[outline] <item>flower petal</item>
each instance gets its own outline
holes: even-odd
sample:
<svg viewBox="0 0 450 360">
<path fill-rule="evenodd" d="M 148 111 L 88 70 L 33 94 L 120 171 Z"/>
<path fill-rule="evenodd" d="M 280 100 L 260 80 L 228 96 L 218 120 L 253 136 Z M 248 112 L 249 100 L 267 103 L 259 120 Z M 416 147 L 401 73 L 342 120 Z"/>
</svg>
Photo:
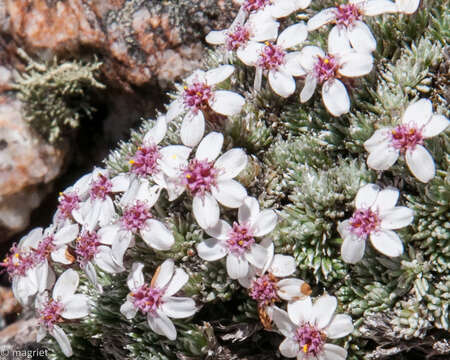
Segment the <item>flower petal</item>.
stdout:
<svg viewBox="0 0 450 360">
<path fill-rule="evenodd" d="M 405 157 L 408 167 L 414 176 L 421 182 L 426 183 L 430 181 L 435 175 L 435 166 L 434 161 L 430 153 L 424 147 L 420 145 L 415 146 L 414 150 L 408 149 L 406 152 Z"/>
<path fill-rule="evenodd" d="M 180 268 L 176 268 L 174 274 L 167 287 L 164 293 L 165 296 L 171 296 L 178 292 L 184 285 L 188 282 L 189 278 L 188 274 L 182 269 Z"/>
<path fill-rule="evenodd" d="M 448 126 L 449 125 L 449 121 L 445 116 L 441 115 L 433 115 L 428 123 L 424 126 L 422 130 L 422 134 L 424 138 L 428 138 L 433 137 L 444 131 Z"/>
<path fill-rule="evenodd" d="M 169 297 L 164 299 L 164 301 L 161 307 L 162 310 L 168 317 L 177 319 L 186 318 L 192 316 L 197 310 L 193 299 L 185 297 Z"/>
<path fill-rule="evenodd" d="M 400 239 L 396 233 L 390 230 L 382 230 L 375 232 L 371 233 L 370 238 L 372 244 L 378 251 L 387 256 L 392 257 L 396 257 L 400 256 L 403 252 L 403 244 Z"/>
<path fill-rule="evenodd" d="M 165 287 L 169 282 L 172 279 L 175 269 L 174 261 L 171 259 L 167 259 L 157 268 L 151 282 L 152 287 L 153 286 L 161 289 Z"/>
<path fill-rule="evenodd" d="M 263 44 L 252 41 L 249 41 L 246 46 L 241 46 L 236 52 L 237 56 L 245 65 L 250 66 L 255 66 L 264 46 Z"/>
<path fill-rule="evenodd" d="M 76 294 L 68 298 L 63 302 L 64 308 L 61 314 L 61 316 L 67 319 L 76 319 L 84 317 L 88 315 L 89 311 L 89 299 L 86 295 L 82 294 Z"/>
<path fill-rule="evenodd" d="M 340 74 L 346 77 L 359 77 L 368 74 L 372 70 L 373 66 L 373 58 L 371 54 L 365 53 L 358 53 L 352 52 L 342 55 L 341 60 L 340 58 L 341 65 L 338 71 Z"/>
<path fill-rule="evenodd" d="M 68 246 L 64 245 L 56 249 L 51 252 L 51 258 L 53 261 L 61 263 L 61 264 L 68 265 L 73 263 L 73 257 L 69 258 L 65 255 L 67 255 Z"/>
<path fill-rule="evenodd" d="M 389 146 L 390 142 L 391 134 L 391 130 L 387 128 L 384 128 L 376 130 L 370 138 L 364 142 L 364 146 L 367 151 L 369 152 L 373 152 L 379 145 L 384 144 L 385 147 Z"/>
<path fill-rule="evenodd" d="M 308 31 L 312 31 L 317 29 L 331 22 L 333 22 L 336 18 L 336 11 L 337 9 L 333 7 L 334 8 L 329 8 L 322 10 L 314 15 L 314 16 L 310 18 L 307 24 Z"/>
<path fill-rule="evenodd" d="M 145 281 L 143 273 L 144 264 L 137 262 L 132 263 L 132 268 L 127 278 L 127 282 L 128 288 L 132 291 L 134 291 L 144 284 Z"/>
<path fill-rule="evenodd" d="M 286 279 L 278 280 L 278 290 L 277 292 L 281 299 L 288 301 L 293 301 L 303 299 L 307 294 L 302 293 L 302 287 L 306 283 L 300 279 L 291 278 Z"/>
<path fill-rule="evenodd" d="M 120 231 L 119 235 L 115 240 L 112 245 L 112 256 L 114 261 L 118 266 L 123 267 L 123 258 L 125 254 L 125 253 L 130 246 L 132 241 L 134 242 L 132 233 L 128 231 Z"/>
<path fill-rule="evenodd" d="M 330 31 L 328 37 L 328 52 L 331 54 L 336 55 L 340 58 L 343 55 L 353 51 L 352 50 L 348 36 L 347 28 L 339 26 L 334 26 Z"/>
<path fill-rule="evenodd" d="M 352 27 L 348 28 L 347 34 L 352 46 L 357 52 L 362 53 L 370 53 L 376 50 L 377 42 L 371 31 L 367 25 L 361 21 L 355 21 Z"/>
<path fill-rule="evenodd" d="M 342 235 L 343 230 L 339 230 L 344 240 L 341 247 L 341 256 L 344 262 L 354 264 L 358 262 L 363 258 L 365 250 L 365 246 L 366 240 L 359 238 L 355 235 L 348 232 L 349 236 Z"/>
<path fill-rule="evenodd" d="M 154 125 L 145 135 L 143 139 L 143 144 L 147 146 L 156 145 L 160 143 L 166 134 L 167 130 L 167 122 L 165 116 L 159 116 Z"/>
<path fill-rule="evenodd" d="M 205 122 L 203 114 L 201 111 L 197 111 L 197 113 L 188 112 L 184 118 L 181 127 L 180 132 L 180 136 L 182 141 L 184 145 L 191 147 L 195 146 L 199 143 L 203 136 L 205 128 Z"/>
<path fill-rule="evenodd" d="M 66 357 L 71 357 L 73 354 L 72 348 L 68 337 L 65 333 L 58 325 L 54 325 L 53 327 L 49 332 L 55 339 L 60 347 L 61 351 L 63 352 Z"/>
<path fill-rule="evenodd" d="M 217 113 L 227 116 L 232 116 L 237 114 L 241 111 L 242 107 L 245 103 L 245 99 L 240 95 L 232 91 L 224 90 L 216 90 L 214 93 L 214 97 L 208 102 L 209 106 Z"/>
<path fill-rule="evenodd" d="M 166 117 L 166 121 L 169 123 L 170 122 L 186 110 L 185 109 L 184 104 L 182 98 L 179 98 L 170 103 L 167 109 Z"/>
<path fill-rule="evenodd" d="M 58 246 L 65 244 L 67 244 L 71 242 L 77 237 L 79 230 L 78 224 L 70 224 L 65 226 L 55 233 L 54 237 L 53 243 Z"/>
<path fill-rule="evenodd" d="M 399 156 L 399 150 L 393 147 L 390 142 L 386 141 L 371 149 L 371 151 L 367 159 L 367 164 L 371 169 L 383 171 L 389 169 L 397 160 Z"/>
<path fill-rule="evenodd" d="M 248 158 L 246 154 L 242 149 L 235 148 L 228 151 L 219 157 L 215 163 L 214 167 L 219 170 L 218 180 L 221 181 L 225 180 L 229 180 L 235 177 L 241 173 L 246 167 L 248 162 Z"/>
<path fill-rule="evenodd" d="M 212 31 L 207 34 L 205 38 L 206 42 L 213 45 L 220 45 L 225 43 L 226 35 L 226 30 L 222 30 L 218 31 Z"/>
<path fill-rule="evenodd" d="M 206 78 L 206 83 L 209 85 L 214 85 L 222 82 L 228 78 L 232 75 L 235 69 L 234 66 L 230 65 L 222 65 L 218 67 L 210 70 L 206 72 L 205 76 Z"/>
<path fill-rule="evenodd" d="M 226 241 L 228 239 L 230 231 L 231 231 L 231 227 L 227 222 L 223 220 L 219 220 L 215 227 L 210 228 L 206 228 L 205 231 L 207 234 L 214 238 L 222 241 Z"/>
<path fill-rule="evenodd" d="M 300 61 L 301 57 L 301 52 L 298 51 L 287 53 L 284 59 L 285 63 L 280 66 L 280 71 L 289 74 L 293 76 L 302 76 L 306 75 L 306 71 L 305 70 L 301 65 Z"/>
<path fill-rule="evenodd" d="M 419 129 L 425 126 L 430 120 L 433 114 L 431 101 L 427 99 L 421 99 L 409 105 L 405 111 L 402 117 L 402 123 L 410 125 L 415 127 Z"/>
<path fill-rule="evenodd" d="M 347 350 L 337 345 L 326 343 L 323 348 L 322 355 L 321 354 L 320 360 L 345 360 L 347 357 Z"/>
<path fill-rule="evenodd" d="M 250 224 L 254 236 L 259 237 L 266 235 L 274 230 L 277 224 L 278 219 L 275 211 L 271 210 L 264 210 L 259 213 L 255 219 L 254 223 Z"/>
<path fill-rule="evenodd" d="M 315 301 L 312 308 L 312 318 L 315 322 L 319 329 L 324 329 L 330 322 L 337 307 L 337 301 L 336 297 L 327 295 L 323 295 L 318 298 Z"/>
<path fill-rule="evenodd" d="M 378 185 L 374 184 L 367 184 L 365 185 L 359 189 L 355 199 L 355 207 L 358 209 L 367 209 L 371 207 L 375 202 L 380 192 L 380 188 Z"/>
<path fill-rule="evenodd" d="M 245 253 L 245 257 L 248 261 L 251 264 L 256 267 L 260 269 L 263 268 L 267 257 L 267 249 L 262 246 L 258 244 L 253 244 L 248 252 Z"/>
<path fill-rule="evenodd" d="M 406 207 L 400 206 L 402 207 L 397 207 L 386 210 L 381 214 L 381 228 L 390 230 L 393 229 L 399 229 L 407 226 L 411 224 L 413 220 L 414 216 L 414 211 Z"/>
<path fill-rule="evenodd" d="M 315 75 L 311 73 L 306 76 L 306 77 L 304 86 L 300 94 L 300 102 L 303 103 L 309 100 L 313 95 L 315 91 L 317 84 L 317 79 Z"/>
<path fill-rule="evenodd" d="M 269 268 L 270 272 L 277 277 L 285 277 L 291 275 L 295 272 L 296 268 L 296 263 L 294 257 L 287 255 L 275 254 L 273 258 L 272 262 Z"/>
<path fill-rule="evenodd" d="M 312 71 L 316 62 L 318 57 L 324 57 L 325 55 L 324 51 L 320 48 L 316 46 L 306 46 L 302 48 L 300 58 L 300 62 L 302 67 L 307 71 Z"/>
<path fill-rule="evenodd" d="M 279 349 L 280 353 L 285 357 L 291 358 L 296 357 L 300 350 L 299 343 L 292 338 L 287 338 L 280 344 Z"/>
<path fill-rule="evenodd" d="M 415 12 L 419 6 L 420 2 L 420 0 L 395 0 L 395 2 L 398 12 L 400 12 L 406 14 L 411 14 Z"/>
<path fill-rule="evenodd" d="M 108 225 L 101 228 L 97 233 L 98 234 L 100 243 L 104 244 L 105 245 L 112 245 L 112 244 L 119 235 L 120 226 L 116 224 L 111 224 L 113 225 Z"/>
<path fill-rule="evenodd" d="M 265 12 L 257 12 L 250 15 L 247 23 L 251 29 L 251 33 L 250 40 L 261 42 L 270 40 L 274 40 L 277 38 L 278 34 L 279 23 L 270 16 Z"/>
<path fill-rule="evenodd" d="M 212 188 L 212 193 L 217 200 L 224 206 L 230 208 L 237 208 L 241 206 L 247 196 L 246 190 L 241 184 L 234 180 L 228 180 L 224 181 L 220 181 L 216 186 Z"/>
<path fill-rule="evenodd" d="M 341 115 L 349 112 L 350 106 L 350 100 L 346 89 L 342 82 L 336 79 L 332 79 L 327 81 L 323 84 L 322 91 L 322 98 L 325 106 L 330 113 L 334 116 L 341 116 Z"/>
<path fill-rule="evenodd" d="M 239 207 L 238 214 L 238 220 L 240 224 L 246 224 L 244 223 L 253 224 L 256 219 L 260 211 L 259 210 L 259 204 L 256 198 L 248 196 L 244 201 L 244 203 Z"/>
<path fill-rule="evenodd" d="M 295 324 L 294 324 L 290 318 L 290 317 L 287 312 L 275 306 L 273 310 L 273 320 L 277 327 L 280 332 L 286 337 L 290 338 L 295 334 L 296 328 Z"/>
<path fill-rule="evenodd" d="M 196 245 L 198 256 L 204 260 L 209 261 L 215 261 L 220 259 L 227 255 L 228 250 L 223 242 L 217 239 L 211 238 L 212 239 L 207 239 L 200 243 Z"/>
<path fill-rule="evenodd" d="M 125 301 L 120 308 L 120 312 L 128 319 L 131 319 L 135 317 L 137 313 L 137 309 L 132 302 L 128 301 Z"/>
<path fill-rule="evenodd" d="M 212 132 L 205 136 L 199 145 L 196 152 L 195 157 L 197 160 L 201 160 L 214 161 L 219 155 L 221 151 L 223 144 L 224 139 L 223 135 L 217 132 Z"/>
<path fill-rule="evenodd" d="M 174 237 L 172 233 L 164 224 L 159 221 L 152 219 L 147 220 L 145 228 L 141 229 L 140 233 L 144 241 L 148 246 L 160 251 L 168 250 L 172 247 L 175 242 Z"/>
<path fill-rule="evenodd" d="M 343 314 L 336 314 L 333 318 L 328 326 L 325 330 L 327 337 L 333 339 L 341 338 L 348 335 L 353 332 L 354 328 L 352 321 L 352 319 L 349 315 Z"/>
<path fill-rule="evenodd" d="M 271 70 L 268 75 L 269 83 L 273 91 L 281 97 L 286 98 L 293 94 L 295 91 L 295 81 L 292 75 L 288 74 L 284 72 Z"/>
<path fill-rule="evenodd" d="M 310 296 L 293 302 L 288 303 L 287 308 L 290 320 L 296 325 L 302 324 L 300 323 L 304 322 L 310 322 L 312 318 L 312 313 L 313 307 L 312 302 Z"/>
<path fill-rule="evenodd" d="M 228 274 L 231 279 L 238 279 L 244 277 L 248 274 L 249 269 L 249 265 L 247 259 L 242 256 L 237 256 L 232 253 L 229 253 L 226 259 L 226 266 Z"/>
<path fill-rule="evenodd" d="M 285 49 L 288 49 L 300 44 L 306 40 L 308 34 L 307 25 L 303 22 L 298 23 L 288 27 L 280 34 L 277 40 L 277 45 L 278 45 Z"/>
<path fill-rule="evenodd" d="M 176 329 L 172 321 L 159 309 L 156 314 L 148 314 L 147 319 L 149 325 L 152 330 L 159 335 L 166 336 L 168 339 L 173 341 L 176 340 L 177 334 Z"/>
<path fill-rule="evenodd" d="M 102 245 L 98 247 L 98 252 L 94 258 L 94 262 L 99 268 L 108 273 L 112 274 L 121 272 L 126 269 L 120 266 L 113 260 L 112 251 L 110 247 L 104 246 Z"/>
<path fill-rule="evenodd" d="M 215 226 L 219 220 L 220 212 L 218 204 L 216 200 L 212 195 L 207 193 L 203 197 L 199 196 L 194 196 L 193 201 L 193 213 L 196 220 L 200 227 L 204 228 L 210 228 Z"/>
<path fill-rule="evenodd" d="M 362 5 L 362 11 L 365 16 L 374 16 L 387 13 L 395 13 L 397 12 L 397 8 L 396 6 L 392 1 L 388 0 L 370 0 L 362 2 L 361 7 Z"/>
<path fill-rule="evenodd" d="M 53 299 L 60 299 L 61 302 L 73 296 L 78 286 L 79 280 L 79 276 L 77 272 L 72 269 L 68 269 L 60 275 L 54 286 L 53 291 Z"/>
<path fill-rule="evenodd" d="M 120 174 L 111 179 L 112 186 L 111 191 L 115 193 L 118 192 L 124 192 L 129 188 L 130 184 L 130 178 L 129 174 Z"/>
<path fill-rule="evenodd" d="M 399 193 L 398 189 L 389 186 L 380 191 L 377 196 L 376 200 L 371 206 L 372 209 L 376 211 L 383 211 L 385 210 L 394 208 L 397 202 L 399 197 Z"/>
</svg>

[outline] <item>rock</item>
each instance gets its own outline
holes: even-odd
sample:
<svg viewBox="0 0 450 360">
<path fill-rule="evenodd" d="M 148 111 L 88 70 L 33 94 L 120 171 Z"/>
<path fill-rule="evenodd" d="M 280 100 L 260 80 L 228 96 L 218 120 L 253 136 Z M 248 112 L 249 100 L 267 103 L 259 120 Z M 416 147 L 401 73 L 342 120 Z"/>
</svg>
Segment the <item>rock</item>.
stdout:
<svg viewBox="0 0 450 360">
<path fill-rule="evenodd" d="M 0 287 L 0 330 L 7 324 L 15 320 L 16 315 L 21 309 L 21 307 L 16 299 L 15 300 L 12 290 L 4 287 Z"/>
<path fill-rule="evenodd" d="M 78 0 L 57 1 L 35 0 L 5 0 L 4 8 L 0 10 L 0 30 L 10 35 L 18 47 L 24 47 L 27 52 L 47 59 L 55 56 L 76 58 L 82 55 L 95 54 L 104 62 L 103 73 L 112 85 L 130 90 L 132 86 L 142 86 L 152 81 L 164 85 L 199 66 L 204 53 L 204 36 L 212 29 L 224 28 L 231 20 L 238 5 L 231 0 L 183 0 L 179 1 L 141 0 L 100 0 L 96 1 Z"/>
<path fill-rule="evenodd" d="M 0 331 L 0 345 L 9 345 L 11 349 L 16 348 L 20 348 L 20 345 L 31 343 L 36 341 L 36 338 L 38 326 L 38 318 L 32 318 L 27 320 L 23 319 L 16 322 L 10 325 L 4 329 Z M 1 347 L 0 349 L 4 349 L 7 347 Z"/>
<path fill-rule="evenodd" d="M 5 240 L 12 234 L 23 230 L 28 224 L 30 212 L 38 206 L 51 187 L 50 183 L 61 171 L 67 150 L 63 147 L 55 147 L 46 142 L 30 128 L 23 118 L 21 113 L 22 103 L 10 95 L 0 94 L 0 241 Z"/>
</svg>

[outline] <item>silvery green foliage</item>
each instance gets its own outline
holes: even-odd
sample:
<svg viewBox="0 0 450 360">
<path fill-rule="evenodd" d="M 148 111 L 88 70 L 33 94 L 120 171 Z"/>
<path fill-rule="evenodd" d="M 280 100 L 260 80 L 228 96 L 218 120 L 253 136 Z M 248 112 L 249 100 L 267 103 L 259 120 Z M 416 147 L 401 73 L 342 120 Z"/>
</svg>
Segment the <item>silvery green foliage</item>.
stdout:
<svg viewBox="0 0 450 360">
<path fill-rule="evenodd" d="M 351 98 L 351 112 L 339 117 L 332 117 L 323 106 L 320 94 L 316 94 L 309 102 L 300 105 L 297 92 L 286 100 L 275 94 L 265 80 L 260 91 L 253 90 L 254 71 L 219 47 L 205 61 L 205 70 L 229 63 L 237 68 L 232 77 L 219 86 L 243 94 L 247 102 L 240 113 L 229 118 L 215 114 L 206 115 L 206 131 L 221 131 L 225 136 L 225 148 L 243 147 L 249 156 L 247 168 L 237 177 L 251 196 L 257 197 L 261 208 L 275 208 L 281 221 L 272 235 L 277 253 L 294 255 L 297 265 L 297 276 L 310 283 L 313 297 L 325 292 L 338 298 L 340 311 L 352 316 L 356 328 L 351 337 L 337 343 L 348 348 L 348 359 L 407 359 L 410 355 L 436 357 L 450 353 L 448 338 L 449 263 L 450 259 L 449 212 L 450 188 L 448 171 L 449 147 L 448 131 L 424 142 L 436 163 L 436 175 L 428 184 L 418 182 L 401 159 L 387 171 L 377 172 L 366 166 L 367 153 L 362 146 L 380 126 L 398 126 L 400 116 L 409 104 L 420 98 L 432 99 L 434 112 L 448 116 L 448 97 L 445 87 L 449 66 L 447 45 L 449 17 L 446 2 L 429 0 L 422 3 L 418 12 L 412 15 L 400 14 L 376 16 L 367 21 L 378 43 L 373 69 L 370 74 L 347 84 Z M 175 342 L 150 332 L 143 316 L 139 315 L 129 322 L 118 311 L 128 292 L 125 273 L 113 275 L 98 271 L 98 281 L 104 291 L 100 295 L 82 275 L 80 290 L 93 298 L 92 314 L 78 322 L 60 324 L 70 336 L 75 358 L 114 359 L 277 359 L 281 335 L 262 329 L 256 304 L 238 283 L 229 279 L 225 267 L 219 262 L 205 262 L 197 256 L 194 246 L 209 237 L 197 224 L 192 214 L 192 201 L 184 196 L 171 203 L 163 195 L 155 210 L 173 234 L 176 242 L 168 252 L 158 252 L 139 242 L 126 255 L 127 264 L 137 261 L 144 264 L 149 274 L 165 259 L 173 259 L 190 277 L 183 291 L 185 296 L 192 297 L 202 309 L 188 322 L 175 320 L 179 336 Z M 354 199 L 359 189 L 367 183 L 376 183 L 381 187 L 394 186 L 400 190 L 399 204 L 414 210 L 414 223 L 397 231 L 405 245 L 403 255 L 390 259 L 368 245 L 363 259 L 355 265 L 345 263 L 341 257 L 342 238 L 337 230 L 338 223 L 350 217 L 354 209 Z M 119 145 L 104 162 L 112 176 L 129 171 L 131 159 L 141 145 L 145 133 L 154 126 L 155 120 L 146 120 L 138 130 L 132 131 L 130 140 Z M 318 11 L 333 5 L 331 1 L 314 1 L 309 8 L 284 19 L 283 26 L 293 24 L 300 18 L 308 19 Z M 160 145 L 178 144 L 182 119 L 178 117 L 169 124 L 167 135 Z M 329 28 L 310 33 L 307 43 L 325 47 Z M 221 217 L 231 223 L 235 217 L 235 211 L 224 209 Z M 53 359 L 64 358 L 55 344 Z M 296 87 L 303 87 L 301 78 Z"/>
</svg>

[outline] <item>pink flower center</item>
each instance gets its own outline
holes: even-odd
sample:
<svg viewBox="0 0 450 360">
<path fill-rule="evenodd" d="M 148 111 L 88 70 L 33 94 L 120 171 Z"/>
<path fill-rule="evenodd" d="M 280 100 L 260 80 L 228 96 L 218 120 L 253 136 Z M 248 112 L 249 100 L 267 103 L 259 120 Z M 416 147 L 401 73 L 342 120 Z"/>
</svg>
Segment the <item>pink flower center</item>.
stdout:
<svg viewBox="0 0 450 360">
<path fill-rule="evenodd" d="M 208 106 L 208 102 L 213 96 L 213 92 L 211 87 L 205 83 L 201 82 L 196 82 L 184 88 L 183 98 L 185 105 L 195 111 L 197 111 L 205 108 Z"/>
<path fill-rule="evenodd" d="M 362 15 L 361 12 L 356 4 L 343 4 L 338 6 L 336 10 L 336 24 L 341 25 L 348 27 L 352 25 L 357 21 L 362 19 Z"/>
<path fill-rule="evenodd" d="M 152 218 L 152 215 L 148 206 L 146 203 L 138 200 L 135 204 L 125 209 L 121 218 L 121 224 L 124 229 L 135 233 L 139 230 L 143 229 L 148 219 Z"/>
<path fill-rule="evenodd" d="M 265 274 L 255 279 L 252 283 L 250 290 L 250 297 L 257 301 L 258 303 L 263 304 L 267 306 L 279 301 L 279 298 L 277 294 L 278 287 L 277 284 L 277 279 L 271 274 Z"/>
<path fill-rule="evenodd" d="M 72 211 L 78 209 L 79 207 L 80 200 L 78 195 L 74 192 L 71 192 L 67 193 L 60 193 L 60 195 L 58 209 L 60 213 L 61 217 L 66 218 L 66 219 L 71 217 L 71 215 Z"/>
<path fill-rule="evenodd" d="M 239 25 L 232 30 L 234 31 L 227 32 L 226 37 L 225 43 L 228 50 L 236 50 L 247 43 L 250 37 L 250 33 L 248 28 L 244 26 Z"/>
<path fill-rule="evenodd" d="M 258 66 L 265 70 L 276 70 L 283 64 L 286 53 L 282 47 L 271 43 L 267 42 L 265 46 L 259 56 L 257 63 Z"/>
<path fill-rule="evenodd" d="M 48 258 L 51 253 L 55 248 L 54 241 L 54 237 L 51 235 L 42 239 L 39 243 L 37 249 L 34 250 L 34 253 L 36 260 L 37 263 L 41 263 L 43 261 Z"/>
<path fill-rule="evenodd" d="M 153 315 L 162 303 L 163 290 L 146 284 L 144 284 L 135 291 L 130 294 L 132 298 L 132 302 L 136 308 L 145 314 L 149 313 Z"/>
<path fill-rule="evenodd" d="M 131 171 L 136 174 L 142 176 L 154 175 L 159 171 L 157 162 L 161 157 L 159 151 L 158 146 L 154 145 L 149 146 L 139 147 L 132 159 L 128 162 L 131 164 Z"/>
<path fill-rule="evenodd" d="M 39 311 L 39 315 L 43 324 L 46 328 L 50 330 L 53 328 L 54 324 L 63 321 L 61 314 L 63 312 L 64 308 L 63 304 L 57 301 L 50 299 L 45 305 L 43 309 Z"/>
<path fill-rule="evenodd" d="M 102 244 L 99 241 L 99 236 L 95 231 L 91 232 L 87 231 L 77 238 L 75 252 L 79 263 L 83 268 L 99 251 L 98 247 Z"/>
<path fill-rule="evenodd" d="M 322 83 L 329 79 L 335 78 L 339 65 L 335 57 L 331 55 L 328 55 L 324 57 L 319 56 L 315 64 L 314 68 L 314 72 L 319 83 Z"/>
<path fill-rule="evenodd" d="M 227 239 L 227 244 L 230 251 L 238 255 L 242 255 L 242 254 L 250 249 L 251 245 L 255 243 L 255 240 L 249 226 L 245 224 L 241 225 L 236 222 L 235 221 Z"/>
<path fill-rule="evenodd" d="M 355 234 L 360 237 L 366 237 L 372 232 L 378 229 L 380 224 L 380 219 L 377 213 L 369 209 L 359 209 L 354 212 L 353 216 L 349 219 L 350 226 L 350 230 Z"/>
<path fill-rule="evenodd" d="M 13 244 L 10 250 L 10 254 L 6 257 L 0 265 L 3 269 L 0 273 L 6 271 L 11 278 L 15 276 L 25 276 L 26 272 L 35 265 L 35 259 L 34 254 L 22 251 L 18 249 L 16 244 Z"/>
<path fill-rule="evenodd" d="M 295 339 L 299 344 L 301 351 L 306 354 L 316 356 L 322 351 L 324 343 L 326 338 L 325 334 L 320 331 L 317 327 L 312 325 L 308 323 L 305 323 L 298 327 L 295 335 Z"/>
<path fill-rule="evenodd" d="M 106 196 L 110 193 L 112 188 L 112 184 L 110 180 L 106 177 L 105 176 L 100 174 L 97 180 L 92 183 L 90 191 L 90 195 L 92 199 L 100 199 L 104 200 Z"/>
<path fill-rule="evenodd" d="M 216 182 L 219 171 L 214 167 L 214 163 L 206 160 L 200 160 L 194 159 L 189 162 L 187 167 L 183 171 L 183 176 L 182 181 L 183 183 L 193 195 L 203 195 L 207 192 L 210 192 L 212 187 L 216 185 Z"/>
<path fill-rule="evenodd" d="M 247 12 L 256 11 L 263 8 L 272 2 L 270 1 L 272 0 L 245 0 L 242 6 Z"/>
<path fill-rule="evenodd" d="M 414 127 L 410 127 L 407 125 L 399 125 L 391 131 L 392 139 L 392 144 L 394 148 L 398 149 L 402 152 L 404 152 L 408 149 L 414 149 L 418 145 L 423 145 L 423 136 L 420 130 Z"/>
</svg>

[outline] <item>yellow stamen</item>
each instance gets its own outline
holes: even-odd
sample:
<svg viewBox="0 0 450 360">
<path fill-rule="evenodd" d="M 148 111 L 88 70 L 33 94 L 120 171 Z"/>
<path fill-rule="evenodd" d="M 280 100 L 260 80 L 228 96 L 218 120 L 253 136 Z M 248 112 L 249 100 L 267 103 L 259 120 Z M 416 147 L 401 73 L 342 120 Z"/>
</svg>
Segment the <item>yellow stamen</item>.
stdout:
<svg viewBox="0 0 450 360">
<path fill-rule="evenodd" d="M 19 258 L 20 255 L 17 253 L 16 254 L 15 252 L 14 257 Z"/>
<path fill-rule="evenodd" d="M 325 59 L 324 62 L 326 64 L 330 63 L 329 62 L 329 59 Z"/>
<path fill-rule="evenodd" d="M 303 347 L 303 352 L 306 353 L 307 353 L 308 349 L 308 345 L 306 343 Z"/>
<path fill-rule="evenodd" d="M 59 192 L 59 196 L 62 196 L 63 194 L 63 192 Z"/>
<path fill-rule="evenodd" d="M 242 246 L 243 245 L 243 241 L 241 240 L 237 243 Z"/>
<path fill-rule="evenodd" d="M 268 45 L 270 44 L 269 41 L 265 41 L 265 45 L 269 46 Z"/>
<path fill-rule="evenodd" d="M 138 150 L 142 150 L 142 147 L 138 147 Z"/>
<path fill-rule="evenodd" d="M 186 86 L 183 87 L 185 91 L 186 90 L 189 88 Z"/>
<path fill-rule="evenodd" d="M 135 161 L 133 160 L 129 160 L 129 163 L 133 165 L 134 163 L 135 165 Z"/>
<path fill-rule="evenodd" d="M 192 177 L 190 176 L 192 175 L 188 174 L 187 173 L 186 178 L 190 179 Z"/>
<path fill-rule="evenodd" d="M 174 153 L 172 156 L 172 159 L 176 159 L 177 157 L 176 153 L 175 155 Z"/>
</svg>

